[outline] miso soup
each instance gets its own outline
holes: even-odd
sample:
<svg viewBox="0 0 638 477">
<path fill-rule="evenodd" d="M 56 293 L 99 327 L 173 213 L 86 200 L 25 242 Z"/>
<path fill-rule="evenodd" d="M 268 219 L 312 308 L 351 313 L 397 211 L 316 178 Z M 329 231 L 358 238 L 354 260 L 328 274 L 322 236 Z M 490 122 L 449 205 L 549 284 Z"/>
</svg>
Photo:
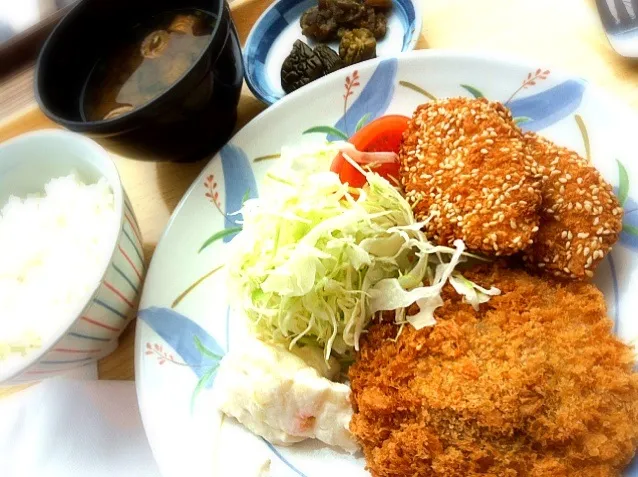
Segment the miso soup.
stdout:
<svg viewBox="0 0 638 477">
<path fill-rule="evenodd" d="M 96 62 L 85 84 L 80 103 L 84 120 L 96 120 L 111 119 L 134 110 L 153 100 L 167 90 L 175 83 L 192 67 L 210 42 L 215 18 L 208 13 L 198 10 L 179 10 L 158 15 L 143 24 L 138 24 L 123 34 L 122 41 L 108 54 Z"/>
</svg>

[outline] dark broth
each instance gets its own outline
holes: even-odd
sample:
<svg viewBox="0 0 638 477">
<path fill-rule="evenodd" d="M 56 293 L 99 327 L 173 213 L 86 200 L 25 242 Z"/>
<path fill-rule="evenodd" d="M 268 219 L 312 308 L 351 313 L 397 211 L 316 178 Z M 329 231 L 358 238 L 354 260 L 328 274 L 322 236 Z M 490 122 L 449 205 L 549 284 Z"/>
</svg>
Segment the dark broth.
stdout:
<svg viewBox="0 0 638 477">
<path fill-rule="evenodd" d="M 182 77 L 198 59 L 210 41 L 215 20 L 213 16 L 200 10 L 182 10 L 163 13 L 152 18 L 146 23 L 137 25 L 124 34 L 122 43 L 109 54 L 97 61 L 86 82 L 80 102 L 84 120 L 93 120 L 111 119 L 134 110 L 151 101 L 167 90 Z"/>
</svg>

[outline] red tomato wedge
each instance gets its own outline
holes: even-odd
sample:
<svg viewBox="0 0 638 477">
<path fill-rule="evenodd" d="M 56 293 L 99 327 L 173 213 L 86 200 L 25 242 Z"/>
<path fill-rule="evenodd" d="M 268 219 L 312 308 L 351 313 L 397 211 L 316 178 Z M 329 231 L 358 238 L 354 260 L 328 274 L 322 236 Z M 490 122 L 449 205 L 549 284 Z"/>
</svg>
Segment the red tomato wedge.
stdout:
<svg viewBox="0 0 638 477">
<path fill-rule="evenodd" d="M 404 131 L 410 118 L 400 115 L 387 115 L 379 118 L 369 123 L 352 136 L 349 140 L 360 152 L 393 152 L 398 153 Z M 365 177 L 343 158 L 343 154 L 338 154 L 333 161 L 330 170 L 339 174 L 340 180 L 344 183 L 348 183 L 351 187 L 360 188 L 366 183 Z M 381 164 L 373 169 L 384 178 L 399 178 L 399 163 Z"/>
</svg>

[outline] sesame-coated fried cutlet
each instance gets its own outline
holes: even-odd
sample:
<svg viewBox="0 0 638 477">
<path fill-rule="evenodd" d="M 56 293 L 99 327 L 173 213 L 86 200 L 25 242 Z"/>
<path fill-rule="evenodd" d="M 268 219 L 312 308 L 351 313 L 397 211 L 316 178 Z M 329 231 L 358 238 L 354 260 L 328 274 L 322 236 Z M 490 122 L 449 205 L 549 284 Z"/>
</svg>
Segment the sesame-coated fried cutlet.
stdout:
<svg viewBox="0 0 638 477">
<path fill-rule="evenodd" d="M 533 157 L 543 171 L 541 219 L 540 228 L 532 246 L 525 251 L 523 257 L 526 263 L 532 268 L 539 269 L 558 277 L 576 279 L 592 277 L 596 267 L 617 240 L 622 229 L 623 211 L 609 184 L 602 177 L 596 168 L 575 152 L 559 146 L 533 133 L 527 133 L 525 137 Z"/>
<path fill-rule="evenodd" d="M 412 205 L 417 219 L 427 222 L 424 229 L 429 239 L 444 245 L 451 245 L 455 239 L 462 239 L 469 250 L 494 255 L 512 255 L 529 246 L 538 230 L 539 220 L 538 212 L 541 200 L 540 179 L 535 163 L 528 152 L 520 131 L 513 122 L 510 111 L 499 103 L 489 102 L 485 99 L 450 98 L 424 104 L 418 107 L 408 125 L 399 155 L 401 163 L 401 179 L 408 202 Z"/>
<path fill-rule="evenodd" d="M 485 287 L 495 286 L 503 292 L 475 310 L 447 285 L 443 293 L 444 305 L 436 310 L 437 325 L 417 330 L 406 324 L 397 339 L 397 326 L 391 321 L 373 325 L 363 337 L 356 361 L 349 372 L 355 411 L 349 427 L 363 447 L 368 469 L 374 477 L 438 476 L 453 477 L 618 477 L 633 457 L 638 441 L 638 373 L 634 372 L 633 348 L 614 338 L 602 294 L 593 285 L 580 281 L 559 281 L 549 277 L 532 276 L 523 270 L 503 269 L 490 265 L 468 272 L 464 276 Z"/>
</svg>

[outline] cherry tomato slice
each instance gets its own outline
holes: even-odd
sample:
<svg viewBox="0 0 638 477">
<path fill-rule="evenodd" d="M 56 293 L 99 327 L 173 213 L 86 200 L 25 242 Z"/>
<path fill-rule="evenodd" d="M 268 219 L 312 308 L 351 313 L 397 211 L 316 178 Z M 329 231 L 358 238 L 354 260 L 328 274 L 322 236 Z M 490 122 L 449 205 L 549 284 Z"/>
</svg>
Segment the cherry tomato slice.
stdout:
<svg viewBox="0 0 638 477">
<path fill-rule="evenodd" d="M 407 127 L 408 117 L 400 115 L 387 115 L 379 118 L 369 123 L 352 136 L 349 140 L 360 152 L 399 152 L 403 133 Z M 345 160 L 342 154 L 337 154 L 331 165 L 331 171 L 338 173 L 341 181 L 357 188 L 363 186 L 366 181 L 364 176 Z M 399 163 L 377 165 L 374 171 L 386 178 L 399 178 Z"/>
</svg>

